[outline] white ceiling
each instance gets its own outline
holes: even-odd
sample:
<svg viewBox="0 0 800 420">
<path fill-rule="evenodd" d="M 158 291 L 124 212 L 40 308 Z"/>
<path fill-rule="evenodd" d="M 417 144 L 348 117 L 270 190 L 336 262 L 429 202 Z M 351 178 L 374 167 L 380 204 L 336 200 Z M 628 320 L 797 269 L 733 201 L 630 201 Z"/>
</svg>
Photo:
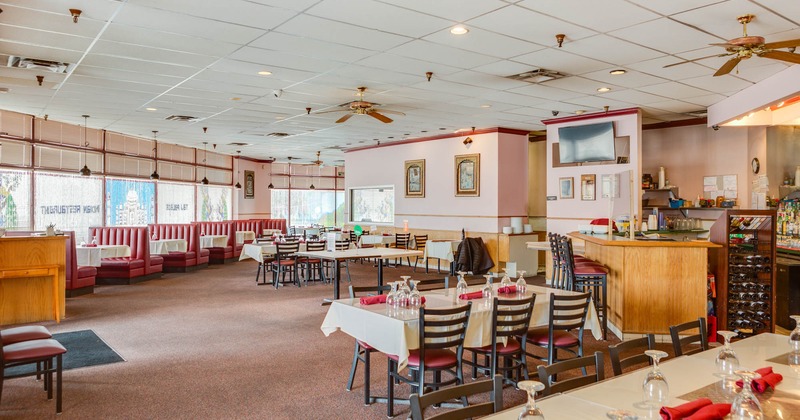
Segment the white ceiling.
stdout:
<svg viewBox="0 0 800 420">
<path fill-rule="evenodd" d="M 558 110 L 561 117 L 579 110 L 593 111 L 642 106 L 645 123 L 679 120 L 788 67 L 786 63 L 760 58 L 742 61 L 737 72 L 721 77 L 710 77 L 727 58 L 713 58 L 669 68 L 663 65 L 724 52 L 707 44 L 741 36 L 738 14 L 756 14 L 747 32 L 775 41 L 800 38 L 800 2 L 757 0 L 556 0 L 225 0 L 0 0 L 0 53 L 77 64 L 69 75 L 32 69 L 0 68 L 0 88 L 11 89 L 0 97 L 0 108 L 80 124 L 82 114 L 90 114 L 89 126 L 150 138 L 152 130 L 159 130 L 159 140 L 197 147 L 205 140 L 219 145 L 217 151 L 282 160 L 289 156 L 312 160 L 320 149 L 324 160 L 342 159 L 341 148 L 434 135 L 468 127 L 505 127 L 529 130 L 544 129 L 540 121 Z M 342 125 L 333 123 L 344 113 L 314 114 L 352 100 L 357 86 L 368 86 L 366 99 L 407 115 L 388 115 L 396 121 L 388 125 L 366 116 L 355 116 Z M 568 75 L 562 79 L 533 84 L 504 77 L 542 67 Z M 202 118 L 190 123 L 164 120 L 174 114 Z M 471 31 L 463 36 L 452 35 L 448 29 L 461 23 Z M 71 22 L 70 7 L 84 11 L 77 24 Z M 556 33 L 567 34 L 562 48 L 556 47 Z M 610 69 L 626 68 L 626 75 L 611 76 Z M 289 138 L 265 137 L 274 132 L 289 133 Z M 35 75 L 45 75 L 44 86 L 37 86 Z M 611 87 L 611 92 L 597 93 L 600 86 Z M 246 147 L 229 146 L 232 142 L 249 143 Z M 256 74 L 264 69 L 273 73 L 267 77 Z M 424 74 L 429 71 L 435 74 L 429 83 Z M 278 99 L 273 92 L 284 91 Z"/>
</svg>

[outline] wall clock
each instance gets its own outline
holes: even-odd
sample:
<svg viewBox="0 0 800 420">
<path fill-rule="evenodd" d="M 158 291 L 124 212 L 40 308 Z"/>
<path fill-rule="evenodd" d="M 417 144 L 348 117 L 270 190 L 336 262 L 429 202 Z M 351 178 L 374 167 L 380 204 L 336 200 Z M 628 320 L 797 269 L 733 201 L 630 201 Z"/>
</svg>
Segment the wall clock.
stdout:
<svg viewBox="0 0 800 420">
<path fill-rule="evenodd" d="M 760 169 L 760 163 L 758 159 L 759 158 L 753 158 L 751 161 L 751 167 L 753 174 L 758 174 Z"/>
</svg>

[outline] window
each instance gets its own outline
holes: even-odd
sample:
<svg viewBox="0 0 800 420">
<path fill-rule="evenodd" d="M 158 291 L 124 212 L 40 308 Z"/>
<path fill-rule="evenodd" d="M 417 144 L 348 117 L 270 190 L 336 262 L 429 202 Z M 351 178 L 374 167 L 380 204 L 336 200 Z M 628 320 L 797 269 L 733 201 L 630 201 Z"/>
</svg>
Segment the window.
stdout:
<svg viewBox="0 0 800 420">
<path fill-rule="evenodd" d="M 231 216 L 230 212 L 232 195 L 230 187 L 199 186 L 197 190 L 197 201 L 198 221 L 217 221 L 230 220 Z"/>
<path fill-rule="evenodd" d="M 327 226 L 341 225 L 343 220 L 344 193 L 340 191 L 320 190 L 291 190 L 291 203 L 289 199 L 289 189 L 273 189 L 271 195 L 271 218 L 286 218 L 290 226 L 305 226 L 316 224 Z"/>
<path fill-rule="evenodd" d="M 365 222 L 381 224 L 394 224 L 394 190 L 392 186 L 384 187 L 355 188 L 350 190 L 350 212 L 351 222 Z"/>
<path fill-rule="evenodd" d="M 148 181 L 140 181 L 128 179 L 114 179 L 106 178 L 106 226 L 144 226 L 155 222 L 155 183 Z"/>
<path fill-rule="evenodd" d="M 89 228 L 95 226 L 103 226 L 102 201 L 103 178 L 97 177 L 88 177 L 41 173 L 36 172 L 34 176 L 35 195 L 34 200 L 34 217 L 36 230 L 45 230 L 49 224 L 54 224 L 56 229 L 65 230 L 75 230 L 77 242 L 87 241 Z"/>
<path fill-rule="evenodd" d="M 19 230 L 26 230 L 31 228 L 30 212 L 31 188 L 31 173 L 27 171 L 0 170 L 0 227 Z"/>
<path fill-rule="evenodd" d="M 158 223 L 189 223 L 195 220 L 195 186 L 188 184 L 182 184 L 163 182 L 159 182 L 157 186 L 158 198 Z"/>
</svg>

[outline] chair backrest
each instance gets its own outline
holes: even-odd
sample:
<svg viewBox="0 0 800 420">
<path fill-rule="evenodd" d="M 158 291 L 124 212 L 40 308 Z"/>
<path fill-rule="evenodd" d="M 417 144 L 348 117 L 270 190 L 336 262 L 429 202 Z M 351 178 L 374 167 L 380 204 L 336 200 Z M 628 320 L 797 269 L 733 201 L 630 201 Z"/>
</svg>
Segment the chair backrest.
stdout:
<svg viewBox="0 0 800 420">
<path fill-rule="evenodd" d="M 610 358 L 614 375 L 617 376 L 622 374 L 624 369 L 634 365 L 648 363 L 652 364 L 652 359 L 643 353 L 646 350 L 651 350 L 655 348 L 655 338 L 653 334 L 648 334 L 647 336 L 622 342 L 614 345 L 609 346 Z M 629 354 L 629 357 L 622 357 L 623 353 Z"/>
<path fill-rule="evenodd" d="M 340 241 L 336 241 L 335 245 L 335 249 L 338 250 L 346 250 L 350 248 L 350 243 L 352 243 L 348 240 L 344 240 Z"/>
<path fill-rule="evenodd" d="M 567 331 L 578 329 L 578 336 L 580 340 L 583 335 L 583 332 L 590 302 L 591 302 L 591 292 L 572 294 L 567 295 L 551 294 L 550 299 L 549 316 L 550 322 L 549 327 L 550 333 L 549 342 L 553 343 L 553 332 L 558 330 Z"/>
<path fill-rule="evenodd" d="M 354 231 L 350 231 L 349 233 L 350 241 L 351 242 L 355 243 L 357 242 L 358 236 Z"/>
<path fill-rule="evenodd" d="M 152 224 L 148 225 L 151 236 L 155 235 L 157 239 L 182 239 L 187 241 L 187 251 L 195 252 L 199 252 L 199 230 L 196 224 L 162 224 Z"/>
<path fill-rule="evenodd" d="M 276 259 L 282 259 L 295 258 L 294 253 L 299 252 L 299 242 L 287 242 L 283 243 L 276 243 Z"/>
<path fill-rule="evenodd" d="M 493 304 L 492 329 L 493 332 L 492 341 L 493 350 L 496 350 L 497 340 L 498 337 L 521 337 L 520 342 L 525 343 L 531 319 L 532 311 L 536 295 L 534 294 L 529 297 L 518 299 L 501 299 L 495 296 Z"/>
<path fill-rule="evenodd" d="M 416 287 L 418 291 L 426 291 L 440 289 L 445 289 L 449 288 L 449 280 L 448 276 L 443 278 L 435 279 L 430 279 L 416 280 Z"/>
<path fill-rule="evenodd" d="M 419 371 L 424 373 L 425 352 L 430 350 L 456 348 L 457 362 L 461 363 L 465 333 L 471 309 L 471 301 L 466 304 L 448 309 L 428 309 L 424 306 L 420 308 L 419 323 Z"/>
<path fill-rule="evenodd" d="M 542 365 L 537 366 L 539 379 L 546 385 L 542 395 L 547 396 L 556 393 L 564 392 L 604 380 L 604 372 L 603 353 L 598 351 L 592 356 L 580 357 L 554 363 L 546 366 Z M 583 374 L 576 377 L 572 377 L 558 381 L 555 380 L 556 375 L 565 372 L 575 369 L 582 369 L 585 373 L 585 368 L 594 366 L 594 374 Z"/>
<path fill-rule="evenodd" d="M 573 290 L 574 284 L 574 272 L 575 268 L 574 264 L 574 260 L 572 252 L 572 243 L 571 238 L 562 235 L 557 242 L 558 256 L 561 269 L 560 277 L 557 277 L 553 287 L 564 290 Z"/>
<path fill-rule="evenodd" d="M 428 235 L 414 235 L 415 249 L 418 250 L 424 250 L 428 239 Z"/>
<path fill-rule="evenodd" d="M 412 420 L 437 419 L 464 419 L 496 413 L 503 409 L 503 381 L 501 375 L 495 375 L 494 379 L 488 379 L 467 384 L 443 388 L 433 392 L 428 392 L 421 396 L 417 393 L 410 395 L 411 415 Z M 427 407 L 451 400 L 466 397 L 488 392 L 490 393 L 489 401 L 470 405 L 465 407 L 447 411 L 438 415 L 426 417 L 424 412 Z"/>
<path fill-rule="evenodd" d="M 149 235 L 147 227 L 118 226 L 120 227 L 90 227 L 90 237 L 96 237 L 99 245 L 128 245 L 130 248 L 130 259 L 141 259 L 145 261 L 145 266 L 149 268 L 150 260 Z"/>
<path fill-rule="evenodd" d="M 391 290 L 391 286 L 387 285 L 377 286 L 378 285 L 370 286 L 357 286 L 349 285 L 349 294 L 350 298 L 355 298 L 363 295 L 367 295 L 369 296 L 382 294 Z"/>
<path fill-rule="evenodd" d="M 322 241 L 317 241 L 313 242 L 306 242 L 306 250 L 309 251 L 324 251 L 325 249 L 326 243 Z"/>
<path fill-rule="evenodd" d="M 560 261 L 558 245 L 561 236 L 557 233 L 548 233 L 548 240 L 550 247 L 552 259 L 558 264 L 560 264 Z"/>
<path fill-rule="evenodd" d="M 402 248 L 407 249 L 409 245 L 410 241 L 410 238 L 411 234 L 409 233 L 396 233 L 395 236 L 395 244 L 396 248 Z"/>
<path fill-rule="evenodd" d="M 287 233 L 287 219 L 252 219 L 261 222 L 261 229 L 276 229 L 280 230 L 283 234 Z M 263 233 L 260 231 L 255 233 L 258 237 Z"/>
<path fill-rule="evenodd" d="M 486 283 L 486 279 L 482 276 L 478 275 L 465 275 L 464 278 L 466 283 L 470 286 L 480 285 L 484 285 Z M 454 280 L 457 284 L 457 275 L 454 279 Z"/>
<path fill-rule="evenodd" d="M 698 353 L 708 349 L 708 338 L 706 332 L 706 322 L 705 318 L 701 317 L 697 320 L 669 327 L 671 337 L 674 351 L 676 357 Z M 686 336 L 681 338 L 680 333 L 685 331 L 697 329 L 698 333 Z M 690 344 L 699 342 L 699 348 L 687 350 L 684 347 Z"/>
</svg>

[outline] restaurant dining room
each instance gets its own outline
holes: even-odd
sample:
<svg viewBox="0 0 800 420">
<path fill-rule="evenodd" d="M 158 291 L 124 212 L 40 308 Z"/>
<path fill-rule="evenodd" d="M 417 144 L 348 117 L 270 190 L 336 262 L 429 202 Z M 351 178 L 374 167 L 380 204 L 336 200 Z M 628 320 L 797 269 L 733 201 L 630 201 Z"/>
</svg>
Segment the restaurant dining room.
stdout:
<svg viewBox="0 0 800 420">
<path fill-rule="evenodd" d="M 719 0 L 698 2 L 474 0 L 403 1 L 399 0 L 115 0 L 0 0 L 0 157 L 0 419 L 86 418 L 265 419 L 707 419 L 800 419 L 800 52 L 800 7 L 790 2 Z"/>
</svg>

